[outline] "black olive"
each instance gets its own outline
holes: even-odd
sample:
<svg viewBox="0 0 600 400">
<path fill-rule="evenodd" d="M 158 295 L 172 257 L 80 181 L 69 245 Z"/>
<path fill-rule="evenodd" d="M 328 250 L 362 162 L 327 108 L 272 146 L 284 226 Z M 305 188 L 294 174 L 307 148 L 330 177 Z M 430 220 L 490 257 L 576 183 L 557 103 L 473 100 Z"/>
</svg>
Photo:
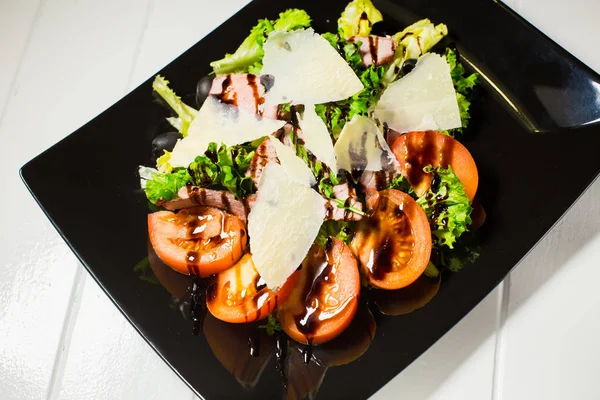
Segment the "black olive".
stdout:
<svg viewBox="0 0 600 400">
<path fill-rule="evenodd" d="M 182 135 L 178 132 L 167 132 L 161 134 L 154 138 L 152 142 L 152 150 L 155 157 L 159 157 L 164 154 L 164 150 L 172 151 L 178 139 L 182 139 Z"/>
<path fill-rule="evenodd" d="M 213 77 L 207 75 L 200 79 L 197 84 L 196 91 L 196 99 L 197 107 L 200 108 L 208 96 L 213 82 Z"/>
<path fill-rule="evenodd" d="M 405 75 L 411 72 L 414 68 L 417 62 L 417 59 L 406 59 L 402 65 L 402 74 Z"/>
<path fill-rule="evenodd" d="M 273 86 L 275 81 L 275 79 L 273 75 L 266 74 L 268 75 L 261 75 L 260 77 L 260 81 L 263 86 L 264 86 L 265 90 L 265 91 L 269 91 Z"/>
</svg>

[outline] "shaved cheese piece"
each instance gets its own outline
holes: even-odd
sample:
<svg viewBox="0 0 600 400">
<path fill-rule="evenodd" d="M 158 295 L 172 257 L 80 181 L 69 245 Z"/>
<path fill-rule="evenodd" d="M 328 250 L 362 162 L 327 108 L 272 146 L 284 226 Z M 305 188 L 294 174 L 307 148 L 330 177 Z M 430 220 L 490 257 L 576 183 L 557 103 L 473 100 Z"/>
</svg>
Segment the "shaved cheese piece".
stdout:
<svg viewBox="0 0 600 400">
<path fill-rule="evenodd" d="M 316 184 L 316 180 L 312 172 L 305 162 L 297 156 L 294 149 L 285 145 L 277 139 L 272 139 L 271 142 L 275 148 L 280 163 L 285 169 L 286 174 L 288 175 L 289 179 L 293 180 L 298 183 L 309 187 Z"/>
<path fill-rule="evenodd" d="M 269 163 L 263 171 L 259 182 L 256 201 L 252 208 L 248 218 L 248 232 L 250 240 L 250 248 L 255 267 L 266 284 L 270 289 L 276 289 L 282 286 L 290 275 L 297 269 L 308 252 L 317 235 L 325 216 L 324 199 L 315 191 L 290 179 L 286 173 L 285 167 L 275 163 Z"/>
<path fill-rule="evenodd" d="M 338 168 L 348 171 L 357 170 L 363 170 L 378 171 L 387 168 L 392 165 L 396 165 L 397 162 L 376 124 L 371 118 L 359 115 L 355 115 L 350 122 L 345 124 L 335 145 L 334 149 Z"/>
<path fill-rule="evenodd" d="M 285 121 L 263 118 L 245 109 L 221 102 L 215 96 L 208 96 L 198 113 L 190 125 L 188 131 L 188 136 L 178 141 L 171 154 L 170 163 L 173 167 L 187 167 L 199 155 L 204 154 L 210 142 L 223 143 L 228 146 L 236 145 L 254 140 L 271 134 L 285 125 Z"/>
<path fill-rule="evenodd" d="M 461 127 L 461 119 L 455 92 L 450 73 L 450 68 L 444 57 L 432 53 L 428 53 L 420 58 L 415 67 L 411 72 L 399 80 L 391 84 L 384 92 L 374 110 L 374 115 L 381 123 L 385 123 L 392 129 L 401 133 L 412 131 L 437 130 L 445 130 Z"/>
<path fill-rule="evenodd" d="M 313 105 L 306 105 L 303 117 L 298 116 L 299 123 L 303 134 L 306 148 L 314 154 L 316 158 L 327 165 L 337 175 L 337 167 L 333 143 L 327 127 L 321 118 L 317 114 Z"/>
<path fill-rule="evenodd" d="M 267 93 L 265 106 L 281 104 L 290 102 L 294 104 L 318 104 L 346 99 L 363 89 L 363 84 L 349 65 L 329 43 L 326 39 L 315 33 L 313 29 L 302 29 L 289 32 L 272 32 L 263 46 L 264 52 L 262 74 L 273 76 L 273 85 Z"/>
</svg>

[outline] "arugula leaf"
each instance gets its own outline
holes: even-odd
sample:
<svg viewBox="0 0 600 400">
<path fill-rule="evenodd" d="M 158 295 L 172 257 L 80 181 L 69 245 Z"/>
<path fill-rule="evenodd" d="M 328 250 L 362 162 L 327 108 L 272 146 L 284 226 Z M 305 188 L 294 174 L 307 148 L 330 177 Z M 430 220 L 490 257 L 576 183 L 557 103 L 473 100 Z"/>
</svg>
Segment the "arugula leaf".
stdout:
<svg viewBox="0 0 600 400">
<path fill-rule="evenodd" d="M 162 200 L 167 201 L 177 197 L 177 193 L 181 187 L 185 186 L 191 179 L 186 169 L 179 169 L 169 173 L 157 173 L 153 175 L 151 179 L 146 181 L 145 193 L 149 201 L 154 204 Z"/>
<path fill-rule="evenodd" d="M 372 25 L 383 20 L 383 17 L 381 13 L 373 4 L 370 0 L 354 0 L 348 4 L 338 20 L 338 29 L 345 39 L 347 39 L 353 36 L 367 36 L 370 34 Z"/>
<path fill-rule="evenodd" d="M 267 19 L 262 19 L 258 21 L 257 25 L 252 28 L 249 36 L 247 37 L 233 54 L 226 54 L 223 59 L 211 62 L 210 64 L 215 74 L 220 75 L 238 72 L 247 72 L 258 75 L 262 68 L 262 59 L 264 55 L 263 45 L 270 33 L 274 31 L 287 31 L 310 26 L 310 17 L 304 10 L 294 9 L 289 9 L 279 14 L 279 18 L 275 21 L 271 21 Z"/>
<path fill-rule="evenodd" d="M 171 108 L 177 115 L 178 119 L 175 122 L 172 118 L 168 119 L 173 126 L 178 125 L 179 126 L 178 130 L 184 137 L 187 136 L 189 126 L 197 114 L 197 110 L 185 104 L 181 99 L 169 86 L 169 82 L 164 77 L 157 75 L 152 84 L 153 89 Z"/>
<path fill-rule="evenodd" d="M 342 56 L 357 74 L 364 86 L 363 90 L 347 99 L 336 102 L 321 104 L 315 106 L 315 111 L 323 120 L 332 136 L 334 142 L 338 138 L 346 122 L 350 121 L 354 115 L 368 115 L 371 108 L 375 105 L 384 89 L 384 84 L 383 79 L 385 72 L 385 67 L 372 65 L 367 68 L 363 65 L 359 50 L 361 42 L 349 42 L 337 35 L 329 33 L 323 35 Z"/>
<path fill-rule="evenodd" d="M 467 197 L 462 184 L 449 165 L 448 170 L 441 167 L 434 168 L 430 167 L 425 167 L 425 172 L 432 172 L 434 176 L 430 190 L 416 201 L 422 207 L 430 221 L 434 246 L 446 246 L 450 248 L 454 248 L 454 244 L 459 237 L 467 230 L 467 226 L 471 224 L 471 216 L 472 208 L 471 203 Z"/>
<path fill-rule="evenodd" d="M 462 133 L 463 129 L 467 127 L 470 119 L 469 109 L 471 104 L 470 100 L 468 98 L 472 90 L 477 83 L 478 77 L 477 73 L 467 75 L 466 71 L 463 65 L 458 61 L 456 52 L 449 48 L 446 51 L 446 59 L 449 65 L 452 79 L 456 92 L 460 115 L 461 119 L 462 127 L 445 132 L 452 137 L 455 132 Z"/>
<path fill-rule="evenodd" d="M 355 222 L 345 221 L 336 221 L 330 220 L 324 222 L 321 227 L 315 240 L 315 243 L 320 247 L 324 249 L 326 246 L 327 241 L 330 237 L 334 237 L 340 240 L 346 244 L 350 243 L 354 235 L 354 230 Z"/>
<path fill-rule="evenodd" d="M 278 332 L 282 331 L 282 329 L 278 320 L 274 315 L 275 314 L 269 314 L 266 324 L 258 326 L 258 328 L 260 328 L 265 329 L 268 335 L 271 336 Z"/>
<path fill-rule="evenodd" d="M 197 157 L 190 165 L 188 169 L 191 183 L 199 186 L 217 189 L 225 189 L 234 194 L 236 198 L 241 199 L 254 191 L 254 185 L 250 177 L 246 177 L 245 174 L 249 166 L 254 155 L 255 147 L 251 144 L 231 146 L 229 147 L 223 144 L 219 148 L 216 142 L 211 142 L 205 154 Z"/>
</svg>

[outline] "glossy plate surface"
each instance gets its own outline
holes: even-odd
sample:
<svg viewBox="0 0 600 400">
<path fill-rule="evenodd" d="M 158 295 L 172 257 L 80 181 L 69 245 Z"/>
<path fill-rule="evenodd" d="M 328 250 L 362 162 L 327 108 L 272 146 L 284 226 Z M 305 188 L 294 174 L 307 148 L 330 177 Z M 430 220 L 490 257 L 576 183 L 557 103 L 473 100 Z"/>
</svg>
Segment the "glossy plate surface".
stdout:
<svg viewBox="0 0 600 400">
<path fill-rule="evenodd" d="M 439 292 L 427 306 L 406 316 L 388 317 L 376 313 L 377 331 L 375 339 L 365 354 L 352 363 L 322 371 L 306 371 L 305 376 L 323 376 L 317 398 L 367 398 L 421 354 L 490 292 L 560 217 L 600 172 L 600 124 L 600 77 L 498 3 L 478 0 L 447 1 L 441 0 L 374 1 L 384 15 L 384 21 L 373 33 L 394 33 L 422 17 L 449 25 L 450 40 L 458 46 L 465 62 L 485 76 L 473 106 L 471 134 L 463 140 L 478 164 L 480 175 L 479 195 L 489 217 L 481 232 L 482 252 L 476 263 L 445 279 Z M 206 337 L 191 335 L 191 326 L 163 287 L 141 280 L 132 267 L 148 255 L 146 220 L 148 208 L 137 177 L 137 166 L 151 164 L 151 138 L 168 128 L 163 121 L 165 110 L 152 102 L 150 79 L 95 119 L 24 166 L 21 175 L 42 208 L 94 278 L 151 345 L 197 393 L 206 398 L 280 398 L 282 387 L 273 356 L 256 382 L 250 379 L 243 385 L 216 359 Z M 209 72 L 208 63 L 235 49 L 259 18 L 273 18 L 288 7 L 304 8 L 312 17 L 316 32 L 335 31 L 336 20 L 347 1 L 256 0 L 160 72 L 170 80 L 177 93 L 192 96 L 197 80 Z M 226 328 L 209 319 L 205 328 L 218 332 L 220 347 L 229 348 L 246 338 L 244 330 Z M 172 282 L 178 289 L 185 283 Z"/>
</svg>

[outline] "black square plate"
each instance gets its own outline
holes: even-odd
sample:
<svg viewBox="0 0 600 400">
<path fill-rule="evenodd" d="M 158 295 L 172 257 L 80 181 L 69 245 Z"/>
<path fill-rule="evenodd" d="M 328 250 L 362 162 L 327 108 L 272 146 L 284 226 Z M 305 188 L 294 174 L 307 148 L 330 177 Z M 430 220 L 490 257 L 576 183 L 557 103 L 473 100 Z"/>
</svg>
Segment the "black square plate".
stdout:
<svg viewBox="0 0 600 400">
<path fill-rule="evenodd" d="M 476 263 L 447 278 L 432 301 L 418 311 L 398 317 L 377 316 L 377 334 L 368 351 L 353 363 L 328 369 L 322 382 L 322 371 L 305 371 L 306 386 L 319 385 L 318 398 L 365 398 L 374 393 L 434 343 L 497 286 L 506 275 L 550 229 L 596 177 L 600 170 L 600 77 L 500 3 L 489 0 L 375 0 L 385 19 L 374 32 L 393 34 L 421 17 L 448 24 L 450 36 L 446 44 L 455 43 L 468 67 L 481 73 L 482 81 L 473 111 L 472 133 L 464 141 L 478 164 L 480 175 L 479 195 L 489 217 L 481 232 L 482 252 Z M 132 267 L 148 255 L 147 234 L 148 205 L 139 187 L 137 166 L 151 164 L 150 142 L 158 130 L 165 129 L 163 118 L 166 112 L 152 102 L 151 80 L 147 81 L 106 111 L 25 165 L 21 172 L 24 181 L 58 231 L 101 287 L 158 354 L 201 396 L 209 399 L 226 398 L 280 398 L 282 387 L 273 356 L 258 379 L 253 379 L 263 366 L 253 364 L 250 371 L 237 371 L 238 380 L 215 358 L 204 335 L 192 336 L 190 322 L 185 319 L 165 288 L 142 281 Z M 252 3 L 159 72 L 170 79 L 178 94 L 192 94 L 198 79 L 209 72 L 209 62 L 236 48 L 259 18 L 276 18 L 278 13 L 290 7 L 304 8 L 312 17 L 316 32 L 333 31 L 347 0 L 313 1 L 289 0 L 259 0 Z M 237 331 L 217 326 L 215 330 L 226 353 L 235 347 Z M 235 353 L 227 368 L 235 368 Z"/>
</svg>

